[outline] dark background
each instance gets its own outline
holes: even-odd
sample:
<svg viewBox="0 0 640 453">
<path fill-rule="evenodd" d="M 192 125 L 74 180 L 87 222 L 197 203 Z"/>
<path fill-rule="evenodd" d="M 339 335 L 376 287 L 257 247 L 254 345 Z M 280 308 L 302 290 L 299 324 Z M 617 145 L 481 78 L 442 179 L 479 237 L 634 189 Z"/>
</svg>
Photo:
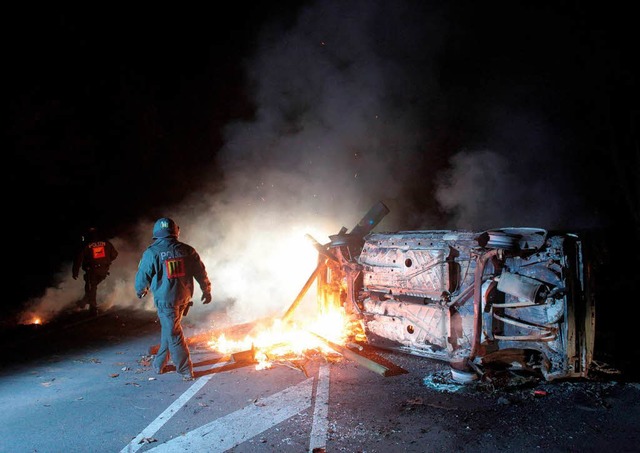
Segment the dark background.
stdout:
<svg viewBox="0 0 640 453">
<path fill-rule="evenodd" d="M 9 142 L 5 163 L 5 194 L 9 202 L 8 221 L 19 245 L 13 259 L 15 276 L 10 297 L 14 304 L 39 296 L 48 285 L 55 284 L 54 275 L 61 263 L 72 259 L 82 233 L 90 226 L 97 226 L 109 237 L 126 234 L 142 218 L 154 219 L 164 215 L 163 207 L 180 202 L 185 195 L 221 177 L 211 165 L 222 143 L 221 128 L 229 119 L 250 115 L 252 108 L 243 90 L 242 60 L 253 44 L 261 23 L 273 17 L 294 17 L 295 2 L 258 2 L 248 5 L 225 7 L 225 12 L 182 8 L 117 8 L 98 11 L 81 8 L 22 9 L 8 16 L 5 92 L 10 115 L 5 125 Z M 213 171 L 199 171 L 209 166 Z"/>
<path fill-rule="evenodd" d="M 244 63 L 261 43 L 263 26 L 277 21 L 285 30 L 296 22 L 299 12 L 314 2 L 254 2 L 203 9 L 149 7 L 96 10 L 70 7 L 16 8 L 6 16 L 4 65 L 7 152 L 4 159 L 5 225 L 11 252 L 5 279 L 11 288 L 5 298 L 12 307 L 43 293 L 62 263 L 70 260 L 84 228 L 97 225 L 111 237 L 128 235 L 139 223 L 163 216 L 165 206 L 179 205 L 186 196 L 204 188 L 221 191 L 226 172 L 216 159 L 225 142 L 223 128 L 229 122 L 254 118 L 257 106 Z M 604 298 L 599 307 L 599 326 L 625 333 L 605 336 L 603 340 L 622 345 L 631 342 L 629 312 L 636 315 L 633 264 L 639 233 L 638 75 L 635 62 L 635 20 L 630 7 L 593 5 L 575 2 L 456 2 L 446 6 L 419 2 L 407 2 L 423 14 L 433 7 L 435 19 L 424 27 L 437 25 L 439 41 L 430 69 L 430 105 L 417 120 L 431 157 L 416 162 L 421 177 L 405 181 L 403 208 L 395 213 L 406 220 L 403 229 L 446 227 L 450 214 L 433 200 L 438 176 L 449 169 L 450 157 L 461 150 L 482 147 L 499 127 L 489 124 L 499 106 L 510 104 L 544 118 L 553 125 L 554 157 L 564 164 L 556 168 L 545 158 L 533 161 L 539 174 L 549 173 L 549 180 L 572 181 L 565 200 L 580 206 L 579 212 L 564 210 L 560 215 L 574 230 L 584 230 L 597 239 L 591 248 Z M 381 19 L 376 28 L 380 42 L 405 39 L 404 30 L 390 27 Z M 418 47 L 433 44 L 408 40 L 401 46 L 410 58 Z M 518 129 L 503 128 L 504 140 L 521 141 Z M 425 226 L 414 213 L 429 213 L 431 221 Z M 414 90 L 420 77 L 412 77 L 405 88 Z M 545 206 L 544 192 L 538 192 L 538 206 Z M 418 74 L 424 62 L 416 59 L 413 69 Z M 548 206 L 559 206 L 557 200 L 549 198 Z"/>
</svg>

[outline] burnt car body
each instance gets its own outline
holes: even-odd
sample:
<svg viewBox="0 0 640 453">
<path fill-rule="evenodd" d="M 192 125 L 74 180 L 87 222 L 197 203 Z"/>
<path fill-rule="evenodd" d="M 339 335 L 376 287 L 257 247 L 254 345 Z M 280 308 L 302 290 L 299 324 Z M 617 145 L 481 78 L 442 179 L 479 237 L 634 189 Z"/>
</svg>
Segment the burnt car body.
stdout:
<svg viewBox="0 0 640 453">
<path fill-rule="evenodd" d="M 517 369 L 541 373 L 546 380 L 586 377 L 593 355 L 595 324 L 595 304 L 587 282 L 588 266 L 584 261 L 583 240 L 574 233 L 552 232 L 538 228 L 500 228 L 483 231 L 440 230 L 375 233 L 370 232 L 389 211 L 384 204 L 379 203 L 349 232 L 344 228 L 320 250 L 324 267 L 318 278 L 318 288 L 324 298 L 339 300 L 347 312 L 361 321 L 367 343 L 382 348 L 449 362 L 455 379 L 463 381 L 475 379 L 489 369 Z"/>
</svg>

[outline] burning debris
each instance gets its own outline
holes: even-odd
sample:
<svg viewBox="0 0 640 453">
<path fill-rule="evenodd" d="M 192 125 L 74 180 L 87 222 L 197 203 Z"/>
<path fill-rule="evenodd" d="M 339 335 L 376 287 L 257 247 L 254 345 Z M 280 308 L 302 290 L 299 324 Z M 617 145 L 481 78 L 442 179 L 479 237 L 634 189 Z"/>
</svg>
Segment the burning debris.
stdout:
<svg viewBox="0 0 640 453">
<path fill-rule="evenodd" d="M 312 354 L 320 354 L 326 358 L 336 355 L 346 356 L 346 347 L 341 346 L 351 340 L 360 327 L 352 325 L 342 309 L 322 313 L 314 320 L 304 323 L 280 319 L 271 320 L 271 324 L 267 324 L 264 320 L 254 324 L 250 323 L 215 333 L 207 333 L 189 339 L 187 343 L 203 345 L 208 350 L 213 350 L 236 357 L 245 357 L 242 361 L 254 363 L 257 370 L 270 368 L 276 362 L 296 363 L 305 360 Z"/>
<path fill-rule="evenodd" d="M 480 232 L 464 231 L 404 231 L 389 233 L 371 233 L 389 210 L 383 203 L 377 203 L 350 232 L 344 227 L 324 245 L 309 236 L 318 252 L 318 263 L 296 298 L 280 319 L 246 325 L 231 332 L 208 333 L 188 341 L 206 343 L 207 349 L 227 353 L 249 353 L 258 370 L 268 368 L 277 360 L 294 360 L 314 351 L 326 355 L 337 353 L 384 376 L 402 373 L 401 369 L 363 352 L 364 346 L 405 353 L 448 362 L 454 381 L 468 383 L 483 376 L 488 368 L 526 371 L 539 374 L 549 381 L 560 378 L 586 377 L 593 358 L 595 307 L 585 276 L 589 265 L 584 259 L 581 240 L 574 234 L 553 233 L 537 228 L 505 228 Z M 317 293 L 317 318 L 303 322 L 295 317 L 298 306 L 315 282 Z"/>
</svg>

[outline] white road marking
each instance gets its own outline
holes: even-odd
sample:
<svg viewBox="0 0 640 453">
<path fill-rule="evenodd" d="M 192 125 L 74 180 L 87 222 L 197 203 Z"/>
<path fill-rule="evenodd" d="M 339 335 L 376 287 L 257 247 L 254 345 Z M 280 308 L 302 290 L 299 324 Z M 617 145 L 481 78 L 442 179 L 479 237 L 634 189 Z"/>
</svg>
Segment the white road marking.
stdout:
<svg viewBox="0 0 640 453">
<path fill-rule="evenodd" d="M 328 427 L 329 386 L 330 379 L 329 364 L 323 363 L 319 369 L 314 406 L 312 430 L 311 431 L 309 448 L 309 452 L 313 452 L 314 448 L 320 448 L 324 449 L 326 446 Z"/>
<path fill-rule="evenodd" d="M 144 446 L 143 439 L 151 438 L 162 426 L 170 420 L 173 415 L 209 381 L 213 375 L 206 375 L 197 379 L 190 387 L 150 424 L 125 447 L 121 451 L 121 453 L 131 453 L 135 452 Z M 227 361 L 214 364 L 211 368 L 212 369 L 227 365 L 232 362 Z"/>
<path fill-rule="evenodd" d="M 214 452 L 223 452 L 252 438 L 287 419 L 311 407 L 313 384 L 313 378 L 309 378 L 299 384 L 288 388 L 280 392 L 258 401 L 257 405 L 253 404 L 234 412 L 149 450 L 155 452 L 176 452 L 180 451 L 213 453 Z"/>
</svg>

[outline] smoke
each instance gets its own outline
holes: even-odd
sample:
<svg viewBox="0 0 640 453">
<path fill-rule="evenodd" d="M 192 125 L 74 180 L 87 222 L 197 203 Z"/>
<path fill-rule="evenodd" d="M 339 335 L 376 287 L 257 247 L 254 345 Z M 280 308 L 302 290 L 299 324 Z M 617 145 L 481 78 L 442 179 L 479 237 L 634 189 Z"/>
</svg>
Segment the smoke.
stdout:
<svg viewBox="0 0 640 453">
<path fill-rule="evenodd" d="M 203 325 L 241 322 L 285 313 L 316 266 L 317 252 L 304 238 L 307 233 L 323 244 L 343 226 L 351 229 L 377 200 L 386 203 L 392 213 L 379 224 L 378 231 L 424 227 L 434 228 L 457 227 L 475 229 L 508 226 L 554 227 L 579 217 L 580 206 L 562 206 L 573 195 L 566 165 L 554 156 L 564 151 L 554 146 L 554 134 L 546 122 L 535 115 L 505 109 L 505 95 L 501 109 L 471 113 L 471 106 L 460 105 L 460 95 L 448 97 L 439 85 L 438 70 L 450 26 L 445 12 L 425 2 L 319 1 L 305 6 L 292 24 L 269 23 L 261 33 L 256 50 L 245 60 L 248 94 L 256 107 L 252 118 L 231 122 L 224 127 L 224 147 L 216 152 L 216 173 L 224 178 L 200 189 L 176 206 L 167 206 L 161 216 L 172 217 L 181 227 L 181 240 L 195 247 L 203 259 L 213 285 L 213 304 L 199 304 L 200 290 L 194 296 L 195 304 L 185 321 Z M 134 295 L 133 280 L 142 251 L 151 242 L 152 220 L 144 220 L 129 236 L 114 239 L 120 254 L 108 279 L 99 287 L 99 305 L 152 309 L 151 296 L 141 302 Z M 446 113 L 485 118 L 483 140 L 457 139 L 455 149 L 440 148 L 429 134 L 446 127 Z M 31 305 L 34 310 L 78 299 L 83 284 L 70 281 L 70 269 L 63 270 L 60 284 Z M 435 199 L 434 210 L 417 213 L 415 206 L 427 206 L 426 199 Z"/>
<path fill-rule="evenodd" d="M 426 67 L 432 53 L 416 51 L 415 42 L 424 42 L 430 33 L 429 18 L 398 3 L 391 6 L 384 2 L 318 2 L 302 10 L 294 25 L 286 29 L 273 25 L 265 30 L 255 54 L 245 63 L 256 108 L 253 119 L 229 123 L 225 129 L 225 146 L 218 152 L 218 163 L 225 177 L 222 190 L 209 195 L 200 193 L 190 198 L 188 212 L 199 213 L 183 222 L 192 242 L 198 244 L 214 282 L 214 300 L 224 303 L 228 315 L 237 320 L 285 312 L 316 266 L 316 251 L 303 239 L 306 232 L 323 244 L 343 226 L 351 229 L 376 201 L 381 200 L 392 207 L 401 205 L 406 178 L 415 179 L 415 164 L 421 157 L 423 133 L 416 123 L 425 101 L 420 95 L 430 84 L 429 72 L 422 72 L 418 81 L 416 69 Z M 381 229 L 393 227 L 386 218 L 380 225 Z M 436 33 L 432 42 L 435 48 L 438 41 Z M 180 217 L 187 219 L 187 212 L 181 211 Z"/>
<path fill-rule="evenodd" d="M 583 229 L 597 226 L 597 216 L 590 209 L 585 198 L 574 178 L 577 171 L 576 160 L 568 159 L 569 155 L 551 124 L 533 112 L 524 112 L 513 109 L 487 112 L 488 121 L 485 128 L 489 149 L 461 150 L 450 158 L 448 170 L 437 175 L 438 184 L 435 196 L 440 205 L 449 215 L 452 227 L 478 231 L 498 227 L 536 227 L 561 230 Z"/>
<path fill-rule="evenodd" d="M 111 241 L 118 252 L 118 257 L 112 264 L 109 275 L 98 287 L 97 302 L 99 310 L 107 310 L 114 306 L 138 310 L 154 310 L 153 301 L 149 299 L 138 300 L 133 289 L 133 280 L 142 251 L 145 246 L 141 235 L 142 228 L 138 227 L 140 237 L 133 235 L 125 239 L 115 238 Z M 77 310 L 76 302 L 82 299 L 84 295 L 84 283 L 82 269 L 76 281 L 72 279 L 72 262 L 62 263 L 58 273 L 55 277 L 56 285 L 46 289 L 44 295 L 27 301 L 24 308 L 20 314 L 18 322 L 22 324 L 32 324 L 36 319 L 43 323 L 51 321 L 63 314 L 70 313 Z"/>
</svg>

